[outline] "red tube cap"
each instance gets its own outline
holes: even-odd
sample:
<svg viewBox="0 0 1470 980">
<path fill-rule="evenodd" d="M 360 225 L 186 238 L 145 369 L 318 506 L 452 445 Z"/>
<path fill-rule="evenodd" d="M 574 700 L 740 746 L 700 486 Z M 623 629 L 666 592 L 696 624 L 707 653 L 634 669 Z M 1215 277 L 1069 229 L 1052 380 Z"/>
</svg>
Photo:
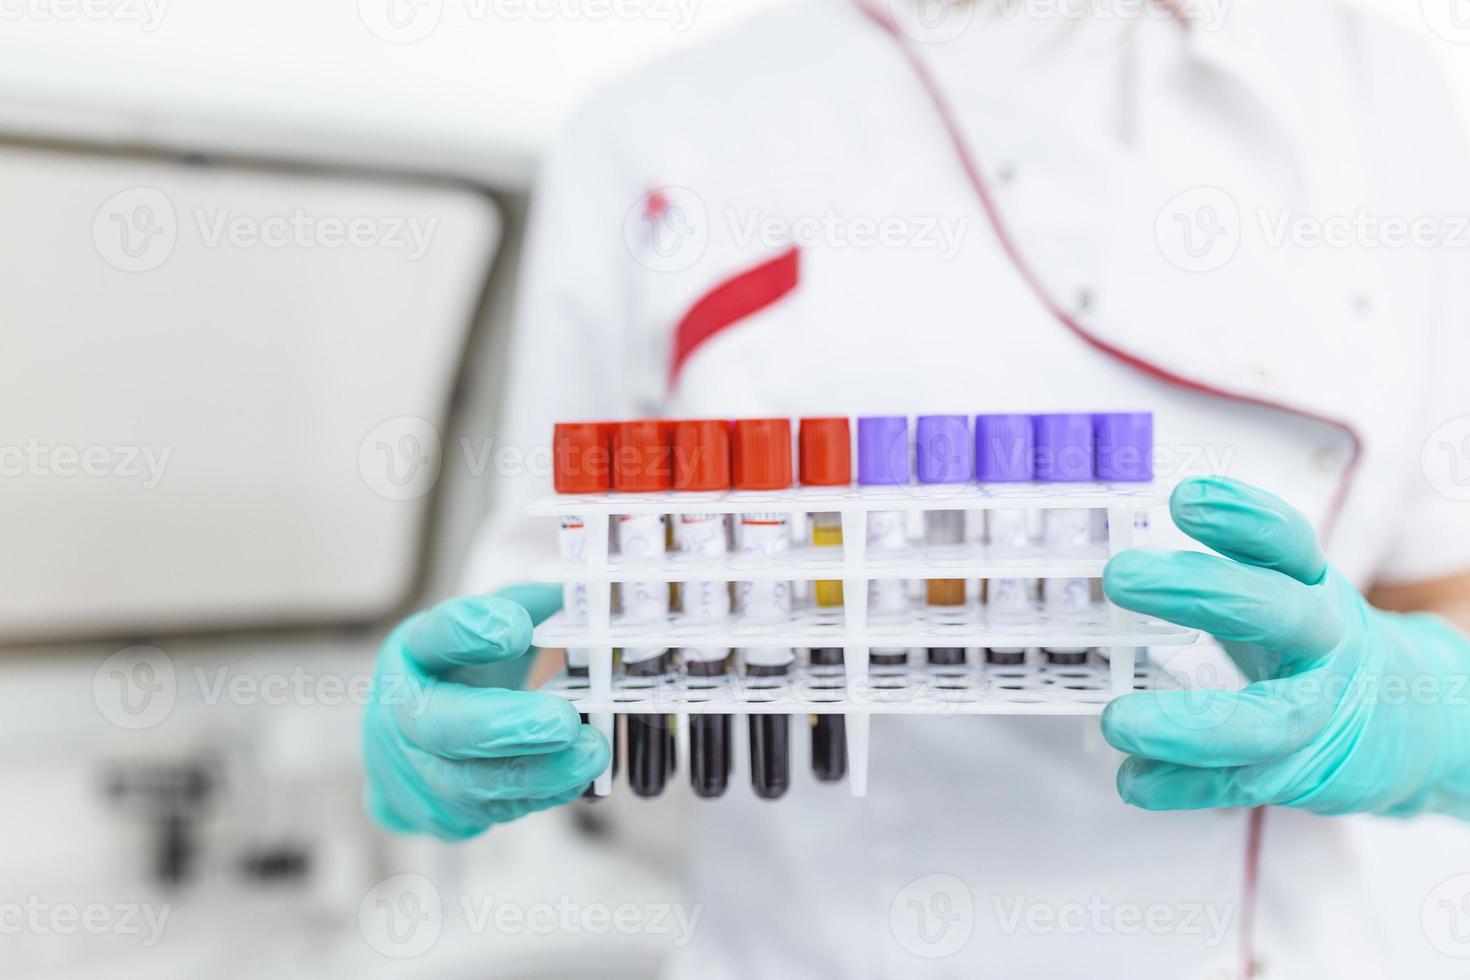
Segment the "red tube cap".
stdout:
<svg viewBox="0 0 1470 980">
<path fill-rule="evenodd" d="M 603 422 L 556 423 L 553 436 L 553 485 L 556 492 L 564 494 L 592 494 L 608 492 L 611 487 L 612 424 Z"/>
<path fill-rule="evenodd" d="M 646 419 L 617 423 L 614 434 L 612 475 L 614 489 L 620 492 L 647 492 L 671 489 L 673 481 L 671 458 L 672 422 L 660 419 Z"/>
<path fill-rule="evenodd" d="M 846 417 L 806 418 L 800 421 L 799 440 L 800 482 L 808 486 L 825 486 L 846 485 L 851 483 L 851 445 L 849 421 Z"/>
<path fill-rule="evenodd" d="M 727 490 L 731 487 L 730 436 L 730 423 L 726 420 L 686 420 L 675 423 L 674 433 L 674 489 L 684 491 L 708 491 Z"/>
<path fill-rule="evenodd" d="M 792 482 L 791 435 L 789 420 L 784 418 L 742 419 L 734 422 L 732 458 L 735 488 L 745 490 L 772 490 L 789 488 Z"/>
</svg>

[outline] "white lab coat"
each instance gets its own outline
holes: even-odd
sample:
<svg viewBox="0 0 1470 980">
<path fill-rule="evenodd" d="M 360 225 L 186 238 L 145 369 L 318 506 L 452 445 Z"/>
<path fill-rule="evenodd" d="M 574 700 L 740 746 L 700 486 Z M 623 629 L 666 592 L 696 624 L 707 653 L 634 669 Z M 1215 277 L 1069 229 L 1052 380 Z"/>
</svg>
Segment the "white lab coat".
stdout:
<svg viewBox="0 0 1470 980">
<path fill-rule="evenodd" d="M 553 420 L 586 418 L 1153 409 L 1163 479 L 1216 470 L 1269 487 L 1320 523 L 1358 460 L 1330 540 L 1331 559 L 1357 583 L 1427 578 L 1470 568 L 1470 507 L 1435 493 L 1420 469 L 1421 448 L 1436 425 L 1467 412 L 1464 248 L 1389 247 L 1368 231 L 1347 248 L 1272 239 L 1281 221 L 1467 215 L 1466 164 L 1449 101 L 1424 52 L 1383 24 L 1330 3 L 1234 3 L 1222 22 L 1185 29 L 1166 17 L 1025 18 L 1019 5 L 980 5 L 956 38 L 915 44 L 953 111 L 1019 250 L 1051 295 L 1097 339 L 1165 372 L 1278 407 L 1254 406 L 1164 381 L 1071 333 L 1029 291 L 986 218 L 931 103 L 892 40 L 846 0 L 821 0 L 766 12 L 728 34 L 606 88 L 578 115 L 541 174 L 513 354 L 503 444 L 544 448 Z M 1246 816 L 1239 812 L 1152 814 L 1124 807 L 1112 788 L 1116 757 L 1098 747 L 1095 719 L 881 718 L 874 722 L 870 797 L 802 781 L 778 805 L 740 793 L 698 809 L 690 878 L 704 918 L 674 972 L 703 976 L 1225 977 L 1235 967 Z M 1413 957 L 1419 971 L 1460 966 L 1377 913 L 1346 822 L 1275 810 L 1268 818 L 1256 946 L 1270 976 L 1384 976 Z M 471 558 L 466 588 L 481 590 L 524 577 L 526 565 L 555 548 L 551 528 L 522 516 L 524 501 L 547 490 L 544 465 L 508 478 Z M 671 382 L 677 324 L 715 286 L 784 252 L 797 238 L 797 286 L 696 346 Z M 1203 233 L 1235 225 L 1237 246 L 1222 266 Z M 1394 896 L 1414 925 L 1421 894 Z M 1181 206 L 1194 240 L 1172 238 Z M 1182 658 L 1227 668 L 1199 650 Z M 1186 545 L 1171 527 L 1155 543 Z"/>
</svg>

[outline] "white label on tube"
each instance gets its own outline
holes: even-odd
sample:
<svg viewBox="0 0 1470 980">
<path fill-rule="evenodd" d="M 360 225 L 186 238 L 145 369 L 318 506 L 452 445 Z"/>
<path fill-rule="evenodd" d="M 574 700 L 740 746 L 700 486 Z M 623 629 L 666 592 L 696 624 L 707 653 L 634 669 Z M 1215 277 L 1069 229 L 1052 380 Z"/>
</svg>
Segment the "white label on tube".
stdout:
<svg viewBox="0 0 1470 980">
<path fill-rule="evenodd" d="M 720 514 L 686 514 L 675 518 L 674 533 L 676 548 L 682 553 L 708 558 L 724 555 L 728 550 L 725 516 Z M 725 620 L 730 615 L 730 589 L 725 581 L 691 581 L 680 584 L 682 616 L 689 621 L 716 622 Z M 705 661 L 723 659 L 729 651 L 723 648 L 685 648 L 686 658 Z"/>
<path fill-rule="evenodd" d="M 1003 616 L 1018 616 L 1030 611 L 1032 603 L 1032 591 L 1029 580 L 1012 578 L 990 580 L 987 591 L 987 606 L 990 612 Z"/>
<path fill-rule="evenodd" d="M 558 538 L 560 555 L 564 558 L 578 560 L 583 558 L 586 540 L 586 529 L 582 518 L 569 516 L 562 520 Z M 588 615 L 586 586 L 582 583 L 565 583 L 563 587 L 563 606 L 565 619 L 571 624 L 586 624 Z M 584 648 L 568 648 L 566 654 L 568 666 L 577 668 L 586 667 L 588 663 L 588 651 Z"/>
<path fill-rule="evenodd" d="M 790 549 L 789 521 L 786 514 L 743 514 L 740 520 L 740 551 L 745 554 L 754 554 L 769 557 L 781 555 Z M 753 620 L 782 620 L 791 612 L 791 587 L 788 581 L 774 580 L 755 582 L 740 582 L 737 586 L 741 611 L 746 618 Z"/>
<path fill-rule="evenodd" d="M 617 521 L 619 554 L 624 559 L 645 559 L 664 554 L 666 550 L 665 522 L 662 515 L 654 514 L 620 515 Z M 620 590 L 622 617 L 627 623 L 642 623 L 655 622 L 667 616 L 669 609 L 669 584 L 663 581 L 635 581 L 623 583 Z M 663 653 L 663 647 L 647 648 L 624 648 L 623 663 L 634 663 L 655 657 Z"/>
<path fill-rule="evenodd" d="M 580 517 L 565 517 L 562 522 L 559 533 L 559 550 L 562 557 L 571 560 L 579 560 L 583 557 L 586 540 L 585 525 Z M 585 583 L 566 583 L 563 587 L 563 606 L 566 619 L 569 623 L 578 624 L 585 623 L 587 618 L 587 596 Z"/>
<path fill-rule="evenodd" d="M 894 511 L 874 511 L 867 514 L 867 543 L 870 551 L 897 551 L 908 547 L 906 513 Z M 874 579 L 869 582 L 869 602 L 873 612 L 877 614 L 905 612 L 908 606 L 907 585 L 903 579 Z"/>
<path fill-rule="evenodd" d="M 998 508 L 987 513 L 987 538 L 991 550 L 1003 555 L 1012 555 L 1026 551 L 1032 546 L 1029 513 L 1024 510 L 1009 508 Z M 1032 580 L 1016 578 L 991 579 L 987 587 L 987 605 L 990 612 L 1002 616 L 1019 616 L 1030 610 L 1033 599 Z"/>
<path fill-rule="evenodd" d="M 705 558 L 718 557 L 725 554 L 727 549 L 724 515 L 688 514 L 677 517 L 674 530 L 676 546 L 680 552 Z M 730 610 L 729 589 L 724 581 L 691 581 L 681 584 L 683 614 L 686 619 L 703 622 L 719 621 L 728 617 Z"/>
<path fill-rule="evenodd" d="M 791 541 L 788 515 L 775 513 L 752 513 L 741 516 L 739 522 L 739 549 L 742 553 L 773 557 L 788 552 Z M 787 581 L 737 582 L 739 607 L 743 616 L 754 621 L 782 621 L 791 613 L 791 584 Z M 745 649 L 745 659 L 748 664 L 773 665 L 787 664 L 794 660 L 794 652 L 788 647 L 761 647 Z"/>
<path fill-rule="evenodd" d="M 1085 612 L 1090 606 L 1091 600 L 1090 580 L 1086 578 L 1057 578 L 1043 580 L 1043 600 L 1048 611 L 1063 613 Z"/>
<path fill-rule="evenodd" d="M 1077 551 L 1087 547 L 1092 540 L 1092 511 L 1087 508 L 1067 507 L 1042 512 L 1042 535 L 1049 548 L 1066 551 Z M 1062 614 L 1085 613 L 1092 601 L 1092 586 L 1088 579 L 1046 579 L 1041 586 L 1041 597 L 1048 611 Z"/>
<path fill-rule="evenodd" d="M 1000 508 L 988 511 L 988 540 L 992 548 L 1001 551 L 1011 551 L 1024 550 L 1031 545 L 1028 511 L 1009 508 Z"/>
<path fill-rule="evenodd" d="M 1043 539 L 1048 548 L 1069 551 L 1084 549 L 1090 543 L 1092 536 L 1093 515 L 1091 509 L 1065 508 L 1043 511 Z M 1091 606 L 1091 580 L 1084 578 L 1045 579 L 1042 586 L 1043 603 L 1047 611 L 1063 615 L 1084 612 Z"/>
<path fill-rule="evenodd" d="M 900 550 L 907 546 L 906 527 L 906 516 L 903 512 L 893 511 L 872 511 L 867 516 L 867 542 L 870 549 L 879 550 Z"/>
<path fill-rule="evenodd" d="M 1092 538 L 1093 520 L 1091 509 L 1063 508 L 1043 511 L 1043 540 L 1048 548 L 1075 550 L 1086 548 Z"/>
</svg>

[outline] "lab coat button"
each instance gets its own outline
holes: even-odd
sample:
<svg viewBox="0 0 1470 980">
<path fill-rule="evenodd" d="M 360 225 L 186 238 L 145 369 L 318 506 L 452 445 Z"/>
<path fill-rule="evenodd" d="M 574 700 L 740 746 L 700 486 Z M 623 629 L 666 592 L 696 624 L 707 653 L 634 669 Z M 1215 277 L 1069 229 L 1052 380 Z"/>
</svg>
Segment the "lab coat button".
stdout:
<svg viewBox="0 0 1470 980">
<path fill-rule="evenodd" d="M 1013 182 L 1017 175 L 1017 171 L 1014 164 L 1008 162 L 1000 165 L 996 171 L 995 178 L 997 184 L 1004 186 Z"/>
<path fill-rule="evenodd" d="M 1095 304 L 1096 298 L 1094 291 L 1090 288 L 1086 287 L 1080 287 L 1076 293 L 1074 303 L 1077 313 L 1084 314 L 1091 312 Z"/>
<path fill-rule="evenodd" d="M 1351 304 L 1354 312 L 1359 315 L 1366 315 L 1372 311 L 1372 301 L 1370 297 L 1365 294 L 1358 293 L 1351 296 Z"/>
<path fill-rule="evenodd" d="M 1263 387 L 1274 387 L 1277 382 L 1276 374 L 1268 364 L 1262 361 L 1253 361 L 1249 367 L 1249 371 L 1257 385 Z"/>
</svg>

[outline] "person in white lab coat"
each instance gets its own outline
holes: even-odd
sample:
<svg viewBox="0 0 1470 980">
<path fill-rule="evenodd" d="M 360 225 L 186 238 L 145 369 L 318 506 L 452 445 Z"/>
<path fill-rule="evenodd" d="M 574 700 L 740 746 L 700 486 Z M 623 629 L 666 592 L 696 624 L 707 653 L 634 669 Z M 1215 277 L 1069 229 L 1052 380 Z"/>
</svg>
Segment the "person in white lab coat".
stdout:
<svg viewBox="0 0 1470 980">
<path fill-rule="evenodd" d="M 545 446 L 558 419 L 1150 409 L 1156 413 L 1161 478 L 1220 472 L 1271 489 L 1312 520 L 1339 572 L 1383 608 L 1449 610 L 1470 601 L 1470 509 L 1420 464 L 1435 428 L 1467 414 L 1466 252 L 1454 248 L 1455 216 L 1470 215 L 1466 163 L 1450 101 L 1424 50 L 1377 20 L 1338 4 L 1288 0 L 1198 11 L 1150 4 L 1066 16 L 1068 5 L 958 4 L 928 18 L 904 0 L 871 7 L 849 0 L 820 0 L 778 8 L 603 89 L 572 120 L 539 177 L 501 440 L 520 447 Z M 701 925 L 672 968 L 677 976 L 1230 976 L 1243 940 L 1274 976 L 1385 976 L 1421 936 L 1396 935 L 1373 917 L 1372 890 L 1342 821 L 1284 808 L 1271 812 L 1253 941 L 1241 902 L 1249 810 L 1148 813 L 1119 801 L 1111 755 L 1083 748 L 1096 720 L 878 717 L 868 799 L 802 779 L 774 806 L 739 792 L 697 809 L 689 872 Z M 547 490 L 544 472 L 506 479 L 469 564 L 463 592 L 481 595 L 525 579 L 527 566 L 554 551 L 554 534 L 523 515 L 525 501 Z M 577 795 L 575 791 L 478 809 L 449 831 L 394 795 L 407 767 L 369 712 L 369 807 L 388 826 L 458 836 Z M 1223 674 L 1230 664 L 1212 645 L 1183 655 Z M 1409 244 L 1389 240 L 1411 221 L 1428 230 Z M 582 745 L 584 763 L 600 769 L 606 747 Z M 448 760 L 475 756 L 468 747 L 435 745 Z"/>
</svg>

